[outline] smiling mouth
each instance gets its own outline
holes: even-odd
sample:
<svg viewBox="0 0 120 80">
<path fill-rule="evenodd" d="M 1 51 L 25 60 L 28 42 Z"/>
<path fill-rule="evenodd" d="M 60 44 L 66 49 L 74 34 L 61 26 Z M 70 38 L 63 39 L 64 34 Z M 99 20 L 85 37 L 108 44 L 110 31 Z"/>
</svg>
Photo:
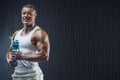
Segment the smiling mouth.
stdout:
<svg viewBox="0 0 120 80">
<path fill-rule="evenodd" d="M 26 17 L 22 19 L 24 20 L 23 21 L 27 22 L 31 20 L 31 18 L 30 17 Z"/>
</svg>

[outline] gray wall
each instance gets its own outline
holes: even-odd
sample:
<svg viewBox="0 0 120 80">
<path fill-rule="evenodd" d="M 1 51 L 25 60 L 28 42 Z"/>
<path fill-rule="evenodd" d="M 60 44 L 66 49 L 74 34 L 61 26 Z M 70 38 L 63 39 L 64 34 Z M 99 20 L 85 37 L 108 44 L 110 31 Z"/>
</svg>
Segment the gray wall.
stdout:
<svg viewBox="0 0 120 80">
<path fill-rule="evenodd" d="M 10 42 L 8 37 L 11 36 L 14 31 L 23 27 L 20 17 L 21 17 L 21 7 L 26 4 L 29 3 L 33 4 L 37 7 L 38 15 L 37 20 L 37 24 L 41 26 L 42 28 L 48 32 L 50 40 L 51 45 L 50 58 L 48 62 L 44 63 L 40 63 L 40 67 L 41 67 L 45 76 L 45 80 L 120 80 L 119 73 L 120 75 L 120 58 L 119 60 L 120 54 L 120 40 L 119 36 L 120 32 L 119 15 L 120 9 L 119 2 L 118 2 L 103 0 L 96 1 L 92 0 L 77 0 L 79 1 L 73 0 L 12 0 L 7 1 L 3 0 L 5 1 L 0 1 L 0 38 L 0 45 L 1 43 L 0 50 L 0 80 L 11 80 L 10 76 L 13 70 L 13 68 L 9 66 L 6 60 L 5 56 L 7 52 Z"/>
</svg>

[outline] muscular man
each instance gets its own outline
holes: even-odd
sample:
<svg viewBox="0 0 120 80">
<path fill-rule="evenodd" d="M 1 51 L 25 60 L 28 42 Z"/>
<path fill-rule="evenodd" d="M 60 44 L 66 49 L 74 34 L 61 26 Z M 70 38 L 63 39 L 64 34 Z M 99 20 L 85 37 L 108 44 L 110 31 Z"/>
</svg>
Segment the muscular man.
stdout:
<svg viewBox="0 0 120 80">
<path fill-rule="evenodd" d="M 49 41 L 48 34 L 41 28 L 35 24 L 35 20 L 37 15 L 35 7 L 32 5 L 28 4 L 28 5 L 23 6 L 21 16 L 22 22 L 24 25 L 25 26 L 21 29 L 15 32 L 12 37 L 14 41 L 15 40 L 18 40 L 19 42 L 19 50 L 18 52 L 12 51 L 12 47 L 10 44 L 10 47 L 8 51 L 7 58 L 7 59 L 11 66 L 15 67 L 14 72 L 12 75 L 13 80 L 43 80 L 43 74 L 38 64 L 38 62 L 40 62 L 47 61 L 49 57 L 50 46 Z M 12 56 L 16 57 L 17 60 L 13 61 L 12 60 Z"/>
</svg>

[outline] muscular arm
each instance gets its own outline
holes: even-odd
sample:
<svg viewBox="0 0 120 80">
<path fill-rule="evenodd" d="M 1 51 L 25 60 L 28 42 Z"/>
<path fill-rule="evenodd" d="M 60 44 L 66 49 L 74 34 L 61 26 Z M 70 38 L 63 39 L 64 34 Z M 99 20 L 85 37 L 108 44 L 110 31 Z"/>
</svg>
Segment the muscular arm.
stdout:
<svg viewBox="0 0 120 80">
<path fill-rule="evenodd" d="M 33 61 L 34 62 L 38 62 L 47 61 L 49 57 L 49 53 L 50 49 L 49 39 L 47 33 L 41 29 L 37 31 L 36 31 L 33 36 L 31 40 L 33 44 L 37 50 L 36 52 L 32 54 L 29 54 L 23 55 L 22 59 L 23 57 L 23 60 Z"/>
<path fill-rule="evenodd" d="M 11 49 L 12 51 L 12 46 L 10 44 L 7 55 L 6 56 L 8 62 L 12 61 L 12 54 Z M 15 36 L 18 31 L 17 31 L 12 35 L 12 39 L 14 39 Z"/>
</svg>

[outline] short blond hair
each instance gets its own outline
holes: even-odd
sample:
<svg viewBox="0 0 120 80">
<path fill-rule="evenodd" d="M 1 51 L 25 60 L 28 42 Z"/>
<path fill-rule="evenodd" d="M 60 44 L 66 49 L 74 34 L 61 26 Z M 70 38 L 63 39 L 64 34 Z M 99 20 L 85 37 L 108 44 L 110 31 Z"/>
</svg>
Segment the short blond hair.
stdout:
<svg viewBox="0 0 120 80">
<path fill-rule="evenodd" d="M 30 8 L 34 11 L 35 11 L 36 16 L 37 16 L 36 7 L 35 6 L 30 4 L 27 4 L 23 6 L 22 9 L 25 8 Z"/>
</svg>

